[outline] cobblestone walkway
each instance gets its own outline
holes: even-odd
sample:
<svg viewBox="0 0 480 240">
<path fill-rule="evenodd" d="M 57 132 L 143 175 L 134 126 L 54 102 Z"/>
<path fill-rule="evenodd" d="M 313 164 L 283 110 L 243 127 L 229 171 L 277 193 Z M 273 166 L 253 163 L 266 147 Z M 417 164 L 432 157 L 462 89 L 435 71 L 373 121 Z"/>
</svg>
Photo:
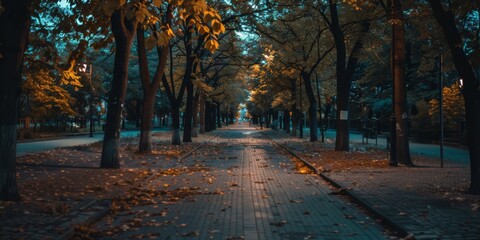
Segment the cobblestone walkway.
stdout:
<svg viewBox="0 0 480 240">
<path fill-rule="evenodd" d="M 474 205 L 470 205 L 468 202 L 479 198 L 471 195 L 467 198 L 454 192 L 460 191 L 453 186 L 462 186 L 454 181 L 461 178 L 463 172 L 463 178 L 469 174 L 462 168 L 453 166 L 444 168 L 411 168 L 368 170 L 360 170 L 345 172 L 325 173 L 328 177 L 345 188 L 359 199 L 408 233 L 412 235 L 417 239 L 441 239 L 476 240 L 480 239 L 480 220 L 478 210 L 472 210 Z"/>
<path fill-rule="evenodd" d="M 332 193 L 332 189 L 318 176 L 311 174 L 299 174 L 289 156 L 285 155 L 260 133 L 251 129 L 232 129 L 218 132 L 216 139 L 168 170 L 164 170 L 153 177 L 144 188 L 153 198 L 143 204 L 115 212 L 95 225 L 95 229 L 99 231 L 98 238 L 109 239 L 129 238 L 194 239 L 390 239 L 395 238 L 377 222 L 341 196 Z"/>
</svg>

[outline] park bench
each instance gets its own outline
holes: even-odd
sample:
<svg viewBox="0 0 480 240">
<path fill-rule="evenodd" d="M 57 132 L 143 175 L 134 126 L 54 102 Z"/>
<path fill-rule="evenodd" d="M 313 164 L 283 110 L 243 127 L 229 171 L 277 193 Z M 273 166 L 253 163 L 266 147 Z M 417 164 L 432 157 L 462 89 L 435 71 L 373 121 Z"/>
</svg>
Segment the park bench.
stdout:
<svg viewBox="0 0 480 240">
<path fill-rule="evenodd" d="M 363 145 L 366 141 L 366 144 L 368 144 L 368 139 L 375 139 L 375 145 L 377 145 L 378 141 L 377 137 L 377 133 L 376 133 L 375 129 L 371 128 L 364 128 L 362 132 L 362 143 Z"/>
</svg>

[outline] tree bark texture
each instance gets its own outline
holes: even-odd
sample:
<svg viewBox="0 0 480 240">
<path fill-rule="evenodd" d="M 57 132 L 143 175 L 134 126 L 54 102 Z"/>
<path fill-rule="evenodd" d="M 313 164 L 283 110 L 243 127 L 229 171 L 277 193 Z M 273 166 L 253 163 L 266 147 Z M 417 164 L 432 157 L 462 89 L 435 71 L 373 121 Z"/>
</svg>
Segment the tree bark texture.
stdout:
<svg viewBox="0 0 480 240">
<path fill-rule="evenodd" d="M 198 118 L 199 109 L 200 91 L 197 87 L 197 89 L 195 92 L 193 104 L 193 109 L 192 113 L 193 117 L 192 124 L 192 137 L 198 137 L 198 133 L 199 117 Z"/>
<path fill-rule="evenodd" d="M 393 70 L 392 68 L 393 84 L 395 93 L 393 97 L 394 99 L 394 108 L 396 136 L 396 140 L 395 142 L 396 146 L 395 150 L 396 158 L 398 162 L 408 166 L 414 166 L 410 156 L 408 136 L 408 122 L 407 105 L 405 63 L 406 65 L 405 39 L 404 18 L 401 9 L 400 0 L 392 0 L 392 19 L 393 37 L 392 35 L 393 43 Z"/>
<path fill-rule="evenodd" d="M 296 136 L 297 130 L 297 126 L 298 112 L 296 107 L 297 103 L 296 98 L 296 79 L 292 79 L 291 77 L 290 81 L 291 97 L 291 107 L 292 119 L 291 117 L 292 127 L 291 134 L 292 136 Z"/>
<path fill-rule="evenodd" d="M 173 65 L 173 58 L 172 45 L 170 45 L 170 77 L 171 84 L 169 84 L 167 78 L 165 74 L 162 75 L 161 80 L 171 107 L 172 115 L 172 145 L 181 145 L 180 134 L 180 108 L 185 90 L 185 83 L 183 80 L 177 95 L 176 96 L 175 88 L 173 72 L 174 72 Z"/>
<path fill-rule="evenodd" d="M 120 130 L 122 118 L 122 111 L 126 93 L 128 77 L 128 65 L 132 43 L 138 23 L 133 20 L 126 20 L 125 11 L 123 8 L 114 12 L 111 17 L 111 26 L 113 35 L 114 35 L 116 48 L 114 62 L 113 77 L 108 102 L 107 115 L 102 152 L 100 168 L 120 168 L 119 151 Z"/>
<path fill-rule="evenodd" d="M 459 31 L 455 24 L 454 15 L 451 10 L 445 10 L 440 1 L 433 0 L 429 0 L 435 18 L 439 24 L 443 32 L 453 58 L 454 65 L 462 79 L 464 84 L 462 92 L 464 96 L 467 134 L 467 141 L 470 157 L 470 176 L 471 180 L 469 190 L 470 193 L 475 194 L 480 194 L 480 119 L 480 86 L 479 79 L 476 78 L 475 74 L 466 54 L 463 49 L 463 41 Z"/>
<path fill-rule="evenodd" d="M 303 71 L 301 75 L 303 79 L 307 96 L 307 97 L 309 101 L 309 107 L 308 111 L 309 115 L 310 140 L 312 142 L 313 142 L 318 140 L 317 127 L 317 104 L 313 90 L 311 80 L 311 74 L 308 73 Z"/>
<path fill-rule="evenodd" d="M 200 92 L 199 101 L 199 109 L 200 127 L 199 132 L 200 134 L 204 134 L 205 132 L 205 120 L 206 116 L 205 111 L 205 96 L 203 92 L 203 91 Z"/>
<path fill-rule="evenodd" d="M 217 103 L 216 108 L 216 116 L 217 128 L 221 128 L 222 126 L 221 116 L 222 114 L 220 109 L 220 105 L 221 104 Z M 229 121 L 231 120 L 232 125 L 233 123 L 233 117 L 231 117 L 230 120 L 226 120 Z"/>
<path fill-rule="evenodd" d="M 18 107 L 21 93 L 21 87 L 24 53 L 27 45 L 27 41 L 31 22 L 32 6 L 32 1 L 26 0 L 3 0 L 4 11 L 0 15 L 0 53 L 3 57 L 0 57 L 0 147 L 0 200 L 12 201 L 16 201 L 20 199 L 17 187 L 16 176 L 16 148 Z"/>
<path fill-rule="evenodd" d="M 180 130 L 180 106 L 177 104 L 175 104 L 171 106 L 172 116 L 172 145 L 181 145 Z"/>
<path fill-rule="evenodd" d="M 287 109 L 286 109 L 282 112 L 284 112 L 284 130 L 286 133 L 290 133 L 290 111 Z"/>
<path fill-rule="evenodd" d="M 336 63 L 337 85 L 337 96 L 336 129 L 336 136 L 335 151 L 349 151 L 349 123 L 348 119 L 349 103 L 349 95 L 351 87 L 351 78 L 350 81 L 345 77 L 346 65 L 346 49 L 344 35 L 340 27 L 336 3 L 330 2 L 329 6 L 332 20 L 330 29 L 334 38 L 336 49 Z"/>
<path fill-rule="evenodd" d="M 212 116 L 212 105 L 211 101 L 207 100 L 206 102 L 205 100 L 205 132 L 209 132 L 213 131 L 213 125 L 215 122 L 214 118 Z"/>
<path fill-rule="evenodd" d="M 194 96 L 193 92 L 194 90 L 194 86 L 191 80 L 191 79 L 186 82 L 187 97 L 185 109 L 184 123 L 183 142 L 192 142 L 192 130 L 193 110 L 193 101 Z"/>
<path fill-rule="evenodd" d="M 358 58 L 358 54 L 362 48 L 364 36 L 370 29 L 370 22 L 361 22 L 362 29 L 350 52 L 347 63 L 346 47 L 346 43 L 344 35 L 339 22 L 338 13 L 336 4 L 331 0 L 329 6 L 332 20 L 330 26 L 330 30 L 334 38 L 336 49 L 336 53 L 337 94 L 337 111 L 336 115 L 337 121 L 336 141 L 335 148 L 336 151 L 349 151 L 349 103 L 352 81 L 359 60 Z"/>
<path fill-rule="evenodd" d="M 145 43 L 144 29 L 141 26 L 137 31 L 137 50 L 139 62 L 139 69 L 143 92 L 143 102 L 141 116 L 139 147 L 139 152 L 144 153 L 151 153 L 152 149 L 152 139 L 151 134 L 153 126 L 152 122 L 154 114 L 154 110 L 153 109 L 155 104 L 156 94 L 160 86 L 161 80 L 164 73 L 168 57 L 169 49 L 168 47 L 157 47 L 158 60 L 155 74 L 152 82 L 151 80 L 148 65 L 147 53 Z"/>
</svg>

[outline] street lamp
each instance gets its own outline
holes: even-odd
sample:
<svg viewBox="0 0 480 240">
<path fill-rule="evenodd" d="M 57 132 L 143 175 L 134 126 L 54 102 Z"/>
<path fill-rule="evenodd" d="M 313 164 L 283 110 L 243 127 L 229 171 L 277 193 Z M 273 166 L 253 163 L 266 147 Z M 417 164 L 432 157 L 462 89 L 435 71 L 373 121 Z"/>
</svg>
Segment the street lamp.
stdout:
<svg viewBox="0 0 480 240">
<path fill-rule="evenodd" d="M 93 130 L 94 125 L 93 116 L 93 91 L 94 89 L 92 83 L 92 74 L 93 66 L 92 64 L 82 63 L 79 66 L 78 71 L 83 74 L 87 76 L 88 76 L 90 87 L 89 109 L 90 121 L 89 137 L 93 137 Z"/>
<path fill-rule="evenodd" d="M 457 83 L 459 87 L 460 91 L 462 91 L 464 87 L 464 82 L 462 78 L 460 78 Z"/>
</svg>

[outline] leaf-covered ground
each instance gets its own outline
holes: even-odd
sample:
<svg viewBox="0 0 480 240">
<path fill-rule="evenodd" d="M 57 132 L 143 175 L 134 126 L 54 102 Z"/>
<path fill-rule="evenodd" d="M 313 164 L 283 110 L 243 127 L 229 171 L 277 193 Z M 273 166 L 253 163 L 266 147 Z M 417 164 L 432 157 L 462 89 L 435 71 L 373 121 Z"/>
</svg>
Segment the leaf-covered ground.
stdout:
<svg viewBox="0 0 480 240">
<path fill-rule="evenodd" d="M 174 171 L 171 166 L 175 165 L 179 157 L 189 152 L 212 136 L 204 135 L 197 138 L 191 143 L 183 143 L 179 146 L 170 145 L 171 133 L 162 132 L 153 134 L 153 154 L 141 154 L 137 152 L 138 138 L 126 138 L 121 140 L 121 169 L 99 169 L 102 143 L 74 147 L 57 149 L 40 153 L 25 156 L 17 158 L 17 183 L 21 198 L 21 202 L 0 202 L 0 223 L 3 229 L 0 233 L 0 239 L 3 234 L 16 238 L 29 238 L 31 232 L 42 232 L 41 226 L 33 227 L 37 222 L 47 222 L 47 219 L 60 219 L 77 210 L 90 201 L 106 199 L 122 199 L 133 194 L 138 187 L 148 178 L 156 174 L 166 174 Z M 113 208 L 118 208 L 118 201 L 114 201 Z M 65 229 L 58 229 L 60 235 Z"/>
<path fill-rule="evenodd" d="M 459 205 L 474 212 L 478 212 L 480 207 L 480 196 L 476 196 L 466 193 L 470 180 L 469 176 L 470 172 L 469 166 L 446 161 L 444 169 L 439 167 L 439 159 L 412 154 L 412 160 L 417 167 L 408 167 L 404 166 L 394 167 L 389 167 L 389 152 L 372 144 L 351 144 L 349 152 L 334 151 L 335 144 L 334 139 L 326 138 L 324 144 L 320 141 L 310 142 L 306 139 L 300 139 L 280 131 L 263 131 L 277 142 L 291 149 L 299 156 L 310 163 L 321 172 L 355 187 L 363 189 L 373 188 L 377 186 L 386 186 L 390 185 L 413 191 L 421 195 L 434 195 L 441 199 L 448 201 L 452 205 Z"/>
</svg>

